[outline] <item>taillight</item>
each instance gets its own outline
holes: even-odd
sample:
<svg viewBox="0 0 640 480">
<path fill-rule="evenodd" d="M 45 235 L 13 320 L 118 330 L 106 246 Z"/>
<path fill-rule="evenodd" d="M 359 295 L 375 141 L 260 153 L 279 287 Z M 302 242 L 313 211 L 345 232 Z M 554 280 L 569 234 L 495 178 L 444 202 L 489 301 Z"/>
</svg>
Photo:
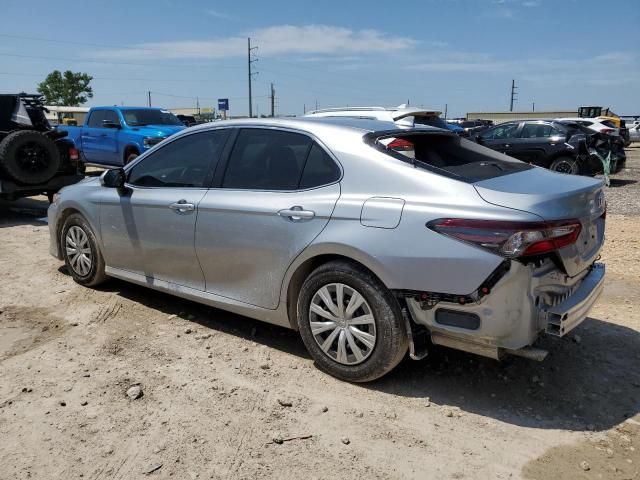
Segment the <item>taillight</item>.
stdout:
<svg viewBox="0 0 640 480">
<path fill-rule="evenodd" d="M 400 138 L 396 138 L 386 146 L 389 148 L 396 151 L 403 151 L 414 150 L 414 144 L 410 141 Z"/>
<path fill-rule="evenodd" d="M 79 152 L 76 148 L 72 147 L 70 147 L 69 150 L 69 156 L 70 160 L 74 160 L 74 161 L 79 159 Z"/>
<path fill-rule="evenodd" d="M 427 223 L 427 227 L 437 232 L 483 248 L 505 257 L 512 258 L 544 254 L 554 251 L 572 244 L 577 240 L 581 230 L 581 223 L 577 220 L 571 220 L 559 222 L 517 222 L 450 218 L 448 219 L 440 219 Z"/>
<path fill-rule="evenodd" d="M 614 129 L 608 128 L 604 128 L 599 131 L 602 133 L 608 134 L 612 134 L 616 131 Z"/>
</svg>

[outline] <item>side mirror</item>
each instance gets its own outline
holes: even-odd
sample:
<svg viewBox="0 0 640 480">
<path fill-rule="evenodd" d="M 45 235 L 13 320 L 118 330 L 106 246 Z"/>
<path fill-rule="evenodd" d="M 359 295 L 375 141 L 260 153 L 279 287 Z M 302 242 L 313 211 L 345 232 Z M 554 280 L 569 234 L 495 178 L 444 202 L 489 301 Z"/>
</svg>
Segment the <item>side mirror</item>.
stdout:
<svg viewBox="0 0 640 480">
<path fill-rule="evenodd" d="M 115 188 L 120 189 L 124 188 L 125 183 L 126 179 L 126 174 L 122 168 L 117 168 L 113 169 L 110 169 L 106 171 L 101 175 L 100 180 L 102 186 L 110 188 Z"/>
<path fill-rule="evenodd" d="M 118 123 L 114 122 L 110 120 L 103 120 L 102 125 L 105 128 L 113 128 L 117 129 L 121 128 L 121 125 Z"/>
</svg>

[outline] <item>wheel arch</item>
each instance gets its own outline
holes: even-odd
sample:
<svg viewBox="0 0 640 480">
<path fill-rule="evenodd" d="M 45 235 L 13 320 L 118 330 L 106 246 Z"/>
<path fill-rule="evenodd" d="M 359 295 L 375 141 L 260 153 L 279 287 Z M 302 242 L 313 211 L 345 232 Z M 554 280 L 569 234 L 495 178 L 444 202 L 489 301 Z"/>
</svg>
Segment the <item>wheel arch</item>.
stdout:
<svg viewBox="0 0 640 480">
<path fill-rule="evenodd" d="M 297 303 L 302 285 L 311 272 L 320 266 L 329 262 L 337 260 L 348 262 L 370 273 L 384 285 L 386 286 L 382 269 L 376 264 L 375 260 L 362 251 L 345 246 L 334 246 L 330 249 L 326 248 L 318 249 L 314 253 L 309 253 L 302 258 L 299 256 L 289 269 L 285 277 L 282 290 L 281 301 L 285 302 L 287 315 L 289 323 L 292 329 L 297 330 Z"/>
<path fill-rule="evenodd" d="M 135 154 L 139 155 L 141 154 L 141 150 L 137 144 L 134 144 L 130 143 L 125 146 L 123 155 L 122 160 L 123 160 L 123 164 L 126 164 L 128 156 L 135 153 Z"/>
<path fill-rule="evenodd" d="M 56 217 L 55 231 L 59 258 L 62 256 L 62 246 L 60 240 L 64 224 L 69 217 L 74 214 L 79 214 L 84 218 L 91 228 L 98 244 L 99 248 L 102 248 L 100 230 L 94 222 L 91 215 L 82 208 L 74 203 L 61 206 L 60 212 Z"/>
</svg>

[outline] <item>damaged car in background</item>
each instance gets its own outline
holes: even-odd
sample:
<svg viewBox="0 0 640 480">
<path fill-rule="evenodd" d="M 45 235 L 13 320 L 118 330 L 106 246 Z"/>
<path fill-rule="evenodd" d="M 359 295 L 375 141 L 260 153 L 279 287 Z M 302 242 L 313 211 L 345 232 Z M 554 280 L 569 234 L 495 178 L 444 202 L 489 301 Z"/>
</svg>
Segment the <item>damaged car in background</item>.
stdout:
<svg viewBox="0 0 640 480">
<path fill-rule="evenodd" d="M 526 120 L 505 122 L 488 129 L 474 138 L 477 143 L 525 162 L 561 173 L 592 176 L 602 173 L 617 173 L 625 166 L 626 158 L 623 144 L 619 137 L 595 131 L 573 121 Z"/>
<path fill-rule="evenodd" d="M 114 277 L 298 331 L 317 366 L 337 378 L 355 382 L 371 381 L 389 372 L 408 354 L 419 360 L 433 343 L 498 359 L 511 354 L 541 361 L 547 353 L 535 345 L 542 333 L 563 337 L 583 321 L 604 287 L 605 266 L 596 262 L 603 247 L 606 209 L 601 179 L 562 175 L 513 159 L 434 126 L 404 130 L 390 122 L 349 118 L 301 119 L 245 119 L 205 124 L 180 132 L 126 165 L 62 190 L 48 210 L 51 254 L 63 261 L 75 281 L 90 288 Z M 414 147 L 412 159 L 390 147 L 396 139 Z"/>
</svg>

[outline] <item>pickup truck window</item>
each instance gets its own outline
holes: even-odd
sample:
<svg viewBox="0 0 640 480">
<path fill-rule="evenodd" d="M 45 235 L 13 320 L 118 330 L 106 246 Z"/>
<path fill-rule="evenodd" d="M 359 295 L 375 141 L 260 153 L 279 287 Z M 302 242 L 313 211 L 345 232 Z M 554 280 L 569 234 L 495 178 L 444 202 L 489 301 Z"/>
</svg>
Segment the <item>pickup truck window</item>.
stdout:
<svg viewBox="0 0 640 480">
<path fill-rule="evenodd" d="M 159 125 L 183 125 L 183 123 L 172 113 L 166 110 L 152 109 L 127 109 L 121 111 L 127 125 L 132 126 Z"/>
<path fill-rule="evenodd" d="M 87 126 L 89 127 L 96 128 L 100 128 L 102 127 L 102 123 L 105 117 L 105 115 L 104 117 L 105 111 L 103 110 L 96 110 L 92 111 L 87 122 Z"/>
<path fill-rule="evenodd" d="M 228 130 L 214 130 L 187 135 L 173 141 L 153 152 L 143 159 L 130 170 L 128 176 L 128 183 L 135 186 L 146 187 L 207 188 L 210 177 L 218 162 L 228 134 Z"/>
<path fill-rule="evenodd" d="M 118 116 L 116 112 L 112 110 L 104 110 L 104 116 L 103 121 L 106 120 L 108 121 L 116 124 L 120 124 L 120 121 Z"/>
</svg>

